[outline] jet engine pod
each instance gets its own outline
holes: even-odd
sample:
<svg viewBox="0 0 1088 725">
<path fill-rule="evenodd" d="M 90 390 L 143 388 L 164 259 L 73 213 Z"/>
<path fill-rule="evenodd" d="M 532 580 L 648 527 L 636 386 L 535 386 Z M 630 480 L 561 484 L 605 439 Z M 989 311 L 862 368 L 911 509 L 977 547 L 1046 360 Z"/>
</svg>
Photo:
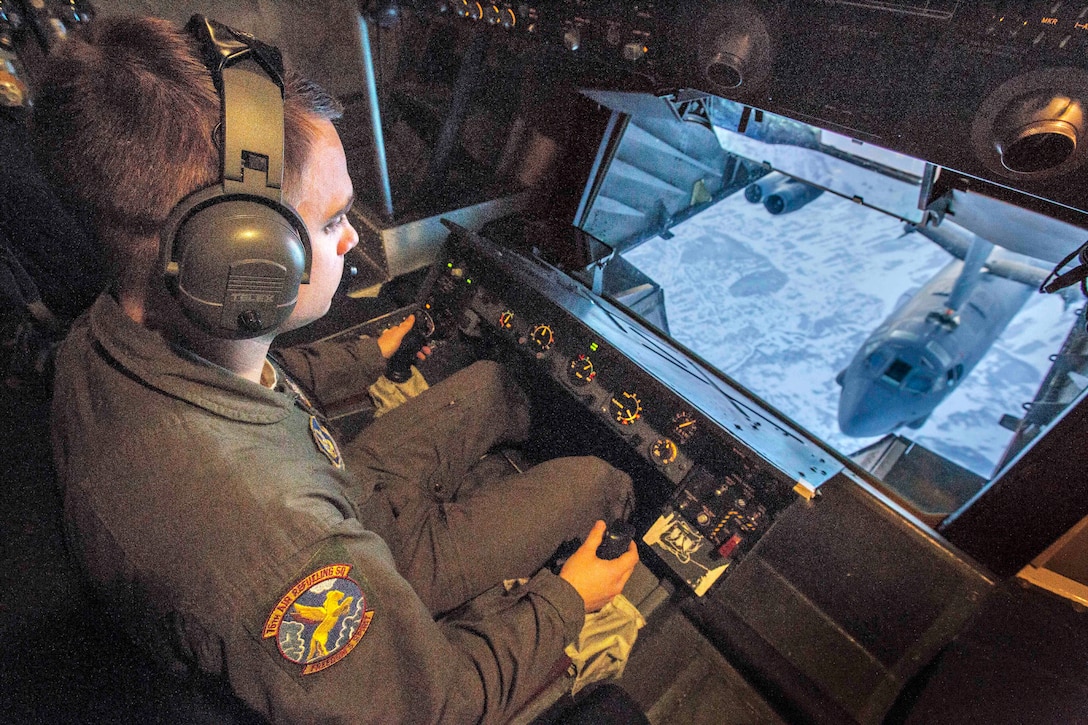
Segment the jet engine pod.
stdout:
<svg viewBox="0 0 1088 725">
<path fill-rule="evenodd" d="M 735 2 L 692 3 L 692 10 L 681 32 L 684 44 L 690 43 L 692 38 L 697 44 L 697 62 L 701 89 L 727 97 L 748 96 L 769 78 L 774 58 L 771 38 L 761 13 L 748 1 Z"/>
<path fill-rule="evenodd" d="M 763 198 L 763 204 L 769 214 L 778 215 L 792 212 L 801 208 L 817 198 L 823 193 L 823 189 L 798 180 L 790 180 L 778 186 Z"/>
<path fill-rule="evenodd" d="M 774 171 L 752 182 L 745 188 L 744 195 L 746 200 L 751 203 L 760 203 L 777 188 L 792 181 L 792 178 L 780 172 Z"/>
<path fill-rule="evenodd" d="M 1085 106 L 1088 102 L 1088 72 L 1077 68 L 1046 68 L 1018 75 L 999 86 L 980 105 L 971 128 L 971 139 L 974 151 L 987 169 L 998 177 L 1017 182 L 1045 181 L 1073 172 L 1084 164 L 1088 151 L 1085 141 Z"/>
</svg>

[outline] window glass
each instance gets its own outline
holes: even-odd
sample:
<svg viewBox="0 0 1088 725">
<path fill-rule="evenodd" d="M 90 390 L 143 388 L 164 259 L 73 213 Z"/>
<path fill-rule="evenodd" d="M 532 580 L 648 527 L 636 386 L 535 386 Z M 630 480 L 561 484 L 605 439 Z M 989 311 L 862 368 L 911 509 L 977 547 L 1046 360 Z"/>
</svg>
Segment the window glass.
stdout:
<svg viewBox="0 0 1088 725">
<path fill-rule="evenodd" d="M 666 236 L 655 236 L 628 248 L 612 239 L 621 257 L 662 290 L 665 323 L 667 333 L 844 456 L 856 456 L 890 436 L 899 436 L 927 448 L 983 481 L 991 477 L 1007 453 L 1017 423 L 1040 391 L 1055 355 L 1075 323 L 1079 307 L 1056 296 L 1022 292 L 1005 287 L 987 292 L 1016 297 L 1012 318 L 979 351 L 980 359 L 969 371 L 961 364 L 947 370 L 949 342 L 940 342 L 941 355 L 926 360 L 911 378 L 912 365 L 871 341 L 874 331 L 916 302 L 928 283 L 956 268 L 957 256 L 904 224 L 904 215 L 882 211 L 832 192 L 820 194 L 790 212 L 775 214 L 738 191 L 669 228 Z M 839 423 L 840 375 L 857 355 L 860 366 L 903 385 L 910 394 L 948 392 L 930 412 L 913 410 L 910 417 L 878 434 L 857 438 L 843 433 Z M 892 327 L 888 335 L 901 343 L 925 344 L 922 332 Z M 789 146 L 775 147 L 776 167 L 791 167 Z M 812 149 L 799 149 L 794 167 L 814 166 Z M 973 321 L 936 315 L 949 330 Z M 1045 275 L 1054 263 L 1023 258 Z M 947 288 L 940 296 L 943 305 L 950 298 Z M 719 138 L 729 139 L 730 132 L 718 129 Z M 731 145 L 742 150 L 747 138 Z"/>
</svg>

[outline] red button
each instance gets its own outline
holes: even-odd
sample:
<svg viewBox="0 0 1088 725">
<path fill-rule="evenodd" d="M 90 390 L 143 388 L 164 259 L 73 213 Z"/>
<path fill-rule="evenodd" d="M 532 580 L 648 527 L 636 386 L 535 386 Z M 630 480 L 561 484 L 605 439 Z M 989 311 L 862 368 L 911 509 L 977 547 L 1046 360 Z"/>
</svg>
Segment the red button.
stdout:
<svg viewBox="0 0 1088 725">
<path fill-rule="evenodd" d="M 724 558 L 730 557 L 736 548 L 741 542 L 743 539 L 738 534 L 734 534 L 731 538 L 722 544 L 718 549 L 719 554 Z"/>
</svg>

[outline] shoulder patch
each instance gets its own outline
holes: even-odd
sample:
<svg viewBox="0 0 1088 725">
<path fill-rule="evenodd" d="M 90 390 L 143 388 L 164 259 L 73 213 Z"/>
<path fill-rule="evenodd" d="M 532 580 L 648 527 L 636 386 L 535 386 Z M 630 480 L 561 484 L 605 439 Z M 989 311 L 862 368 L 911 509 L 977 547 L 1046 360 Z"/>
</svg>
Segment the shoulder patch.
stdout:
<svg viewBox="0 0 1088 725">
<path fill-rule="evenodd" d="M 316 570 L 293 585 L 274 607 L 265 623 L 262 634 L 265 639 L 275 637 L 280 654 L 291 663 L 301 666 L 301 674 L 306 675 L 321 671 L 337 663 L 349 654 L 368 629 L 374 614 L 368 607 L 365 593 L 360 585 L 348 575 L 352 567 L 346 564 L 332 564 Z"/>
<path fill-rule="evenodd" d="M 342 456 L 334 439 L 328 430 L 316 416 L 310 415 L 310 429 L 315 442 L 318 448 L 329 460 L 337 469 L 343 470 L 345 466 Z"/>
</svg>

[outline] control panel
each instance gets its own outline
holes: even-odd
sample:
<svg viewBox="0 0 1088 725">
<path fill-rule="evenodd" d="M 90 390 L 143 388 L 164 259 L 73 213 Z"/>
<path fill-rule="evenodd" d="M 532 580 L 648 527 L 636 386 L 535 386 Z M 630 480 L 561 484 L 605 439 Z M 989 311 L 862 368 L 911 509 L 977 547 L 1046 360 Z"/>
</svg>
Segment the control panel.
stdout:
<svg viewBox="0 0 1088 725">
<path fill-rule="evenodd" d="M 662 95 L 684 91 L 710 93 L 928 161 L 961 175 L 969 187 L 975 178 L 995 186 L 994 195 L 1008 195 L 1046 213 L 1083 225 L 1088 206 L 1079 190 L 1088 171 L 1088 118 L 1088 3 L 1081 0 L 886 1 L 848 0 L 709 0 L 705 2 L 593 0 L 490 2 L 478 0 L 417 0 L 400 4 L 437 21 L 493 28 L 496 37 L 529 40 L 523 51 L 568 59 L 567 67 L 582 65 L 577 82 L 601 90 L 640 90 Z"/>
<path fill-rule="evenodd" d="M 49 50 L 54 43 L 66 37 L 70 30 L 93 19 L 95 12 L 93 6 L 86 0 L 0 0 L 0 49 L 15 50 L 23 41 L 26 33 L 32 33 L 43 50 Z"/>
<path fill-rule="evenodd" d="M 664 22 L 672 15 L 661 1 L 589 0 L 518 2 L 490 2 L 486 0 L 413 0 L 399 5 L 433 19 L 493 29 L 504 37 L 525 39 L 533 42 L 538 48 L 566 53 L 572 59 L 623 65 L 636 73 L 650 65 L 666 51 Z"/>
<path fill-rule="evenodd" d="M 546 376 L 606 438 L 640 458 L 660 476 L 668 490 L 667 500 L 638 532 L 640 538 L 696 595 L 702 595 L 758 541 L 780 511 L 803 495 L 807 496 L 842 467 L 830 455 L 725 381 L 711 379 L 709 371 L 683 382 L 695 370 L 680 350 L 672 349 L 623 311 L 596 297 L 556 269 L 498 246 L 484 238 L 455 227 L 425 307 L 434 320 L 439 335 L 448 324 L 468 324 L 496 344 L 518 351 L 536 374 Z M 648 360 L 667 363 L 664 370 Z"/>
</svg>

